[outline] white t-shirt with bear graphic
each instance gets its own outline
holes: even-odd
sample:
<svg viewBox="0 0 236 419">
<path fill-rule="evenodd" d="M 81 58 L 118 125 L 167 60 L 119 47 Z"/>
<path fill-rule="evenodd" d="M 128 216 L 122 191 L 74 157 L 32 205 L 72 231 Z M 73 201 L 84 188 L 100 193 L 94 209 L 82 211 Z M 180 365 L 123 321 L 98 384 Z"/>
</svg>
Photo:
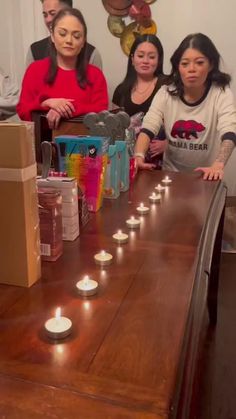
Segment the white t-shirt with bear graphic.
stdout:
<svg viewBox="0 0 236 419">
<path fill-rule="evenodd" d="M 168 146 L 164 156 L 163 167 L 166 170 L 181 171 L 190 171 L 199 166 L 206 167 L 210 166 L 215 160 L 221 143 L 222 138 L 232 139 L 232 137 L 236 137 L 236 110 L 233 95 L 229 87 L 221 88 L 212 84 L 203 97 L 197 102 L 193 104 L 189 104 L 179 97 L 170 95 L 167 90 L 169 86 L 162 86 L 155 96 L 149 110 L 145 116 L 143 121 L 142 130 L 151 137 L 157 133 L 164 121 L 164 126 L 168 142 Z M 172 89 L 171 85 L 168 89 Z"/>
</svg>

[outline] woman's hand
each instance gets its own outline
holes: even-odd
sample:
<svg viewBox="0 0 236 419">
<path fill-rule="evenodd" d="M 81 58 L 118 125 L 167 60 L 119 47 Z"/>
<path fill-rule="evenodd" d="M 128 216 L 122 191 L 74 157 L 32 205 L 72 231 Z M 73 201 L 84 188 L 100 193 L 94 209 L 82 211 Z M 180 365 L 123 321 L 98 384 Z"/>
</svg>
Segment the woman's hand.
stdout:
<svg viewBox="0 0 236 419">
<path fill-rule="evenodd" d="M 47 121 L 48 121 L 48 125 L 50 129 L 56 129 L 58 128 L 61 117 L 61 115 L 56 111 L 54 109 L 50 109 L 46 115 Z"/>
<path fill-rule="evenodd" d="M 150 163 L 145 163 L 145 162 L 144 158 L 138 156 L 138 158 L 136 155 L 135 159 L 136 167 L 136 173 L 139 169 L 144 170 L 151 170 L 155 168 L 155 165 Z"/>
<path fill-rule="evenodd" d="M 150 143 L 149 148 L 151 156 L 152 157 L 153 157 L 160 154 L 164 153 L 165 149 L 166 151 L 167 144 L 167 140 L 152 140 Z"/>
<path fill-rule="evenodd" d="M 56 98 L 51 98 L 46 100 L 41 103 L 41 106 L 46 107 L 48 107 L 54 110 L 62 117 L 67 119 L 72 117 L 74 112 L 75 112 L 75 108 L 72 102 L 74 101 L 74 99 Z"/>
<path fill-rule="evenodd" d="M 206 180 L 221 180 L 223 179 L 224 171 L 224 164 L 219 162 L 215 162 L 212 166 L 208 167 L 199 167 L 195 169 L 195 171 L 199 171 L 203 173 L 203 179 Z"/>
</svg>

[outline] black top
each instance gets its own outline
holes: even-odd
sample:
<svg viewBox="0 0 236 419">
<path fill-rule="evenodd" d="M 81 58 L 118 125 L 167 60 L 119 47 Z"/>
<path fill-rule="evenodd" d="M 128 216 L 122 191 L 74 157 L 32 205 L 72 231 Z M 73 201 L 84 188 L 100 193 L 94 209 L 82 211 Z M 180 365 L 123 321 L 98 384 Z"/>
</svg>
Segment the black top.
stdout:
<svg viewBox="0 0 236 419">
<path fill-rule="evenodd" d="M 124 111 L 130 116 L 131 116 L 139 112 L 144 112 L 142 113 L 146 114 L 148 110 L 157 91 L 159 90 L 163 83 L 163 78 L 159 77 L 157 81 L 154 89 L 150 96 L 141 104 L 137 104 L 132 102 L 131 98 L 131 94 L 128 93 L 124 95 L 122 92 L 122 84 L 118 85 L 114 92 L 112 100 L 112 104 L 113 103 L 118 106 L 124 108 Z"/>
<path fill-rule="evenodd" d="M 43 39 L 35 42 L 31 45 L 31 50 L 33 57 L 35 61 L 38 60 L 46 58 L 49 54 L 50 37 L 47 37 Z M 87 44 L 87 49 L 86 53 L 88 61 L 89 62 L 91 56 L 95 48 L 94 46 L 88 43 Z"/>
</svg>

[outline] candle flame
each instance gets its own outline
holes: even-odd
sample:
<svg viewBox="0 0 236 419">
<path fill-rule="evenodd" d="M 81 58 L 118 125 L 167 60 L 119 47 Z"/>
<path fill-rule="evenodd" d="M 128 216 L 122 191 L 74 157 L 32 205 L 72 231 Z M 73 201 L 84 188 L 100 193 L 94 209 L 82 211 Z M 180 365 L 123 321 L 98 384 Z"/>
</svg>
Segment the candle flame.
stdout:
<svg viewBox="0 0 236 419">
<path fill-rule="evenodd" d="M 101 250 L 101 256 L 105 256 L 106 255 L 106 251 L 105 250 Z"/>
<path fill-rule="evenodd" d="M 90 279 L 88 275 L 85 275 L 84 279 L 83 280 L 86 286 L 87 284 L 88 286 L 88 283 Z"/>
<path fill-rule="evenodd" d="M 121 235 L 122 234 L 122 230 L 118 230 L 117 234 L 118 232 L 118 235 Z"/>
<path fill-rule="evenodd" d="M 153 198 L 157 197 L 156 196 L 155 192 L 153 192 L 152 195 Z"/>
<path fill-rule="evenodd" d="M 56 310 L 55 315 L 55 317 L 58 321 L 60 319 L 61 315 L 61 309 L 59 306 Z"/>
<path fill-rule="evenodd" d="M 131 221 L 134 221 L 135 217 L 134 219 L 134 216 L 131 216 Z"/>
</svg>

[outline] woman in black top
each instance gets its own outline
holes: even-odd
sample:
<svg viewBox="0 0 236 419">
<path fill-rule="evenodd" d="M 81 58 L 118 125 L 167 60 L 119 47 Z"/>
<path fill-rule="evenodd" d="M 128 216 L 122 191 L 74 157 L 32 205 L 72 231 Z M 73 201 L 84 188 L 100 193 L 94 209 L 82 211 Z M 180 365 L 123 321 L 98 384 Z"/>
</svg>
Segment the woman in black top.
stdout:
<svg viewBox="0 0 236 419">
<path fill-rule="evenodd" d="M 145 34 L 137 37 L 132 46 L 129 56 L 126 76 L 121 84 L 116 88 L 112 98 L 113 108 L 122 107 L 126 113 L 132 116 L 140 112 L 146 113 L 147 112 L 156 93 L 165 81 L 165 77 L 163 73 L 163 48 L 158 38 L 154 35 Z M 165 142 L 155 141 L 155 140 L 150 143 L 148 158 L 156 156 L 164 151 Z M 163 140 L 165 139 L 165 135 L 163 129 L 158 135 L 156 139 Z"/>
</svg>

